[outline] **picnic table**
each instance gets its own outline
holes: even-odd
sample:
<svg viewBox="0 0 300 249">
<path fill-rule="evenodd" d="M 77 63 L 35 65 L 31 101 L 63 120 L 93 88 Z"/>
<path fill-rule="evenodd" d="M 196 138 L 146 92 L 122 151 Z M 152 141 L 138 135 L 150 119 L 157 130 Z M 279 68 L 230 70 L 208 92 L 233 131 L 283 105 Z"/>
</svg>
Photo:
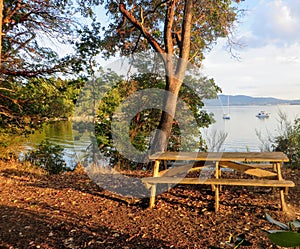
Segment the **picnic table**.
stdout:
<svg viewBox="0 0 300 249">
<path fill-rule="evenodd" d="M 150 198 L 150 207 L 154 207 L 157 187 L 157 184 L 206 184 L 211 185 L 215 193 L 215 211 L 218 212 L 219 208 L 219 198 L 220 190 L 222 185 L 239 186 L 255 186 L 279 188 L 281 209 L 286 212 L 287 208 L 284 197 L 284 188 L 287 191 L 289 187 L 295 187 L 294 181 L 284 180 L 281 173 L 281 168 L 284 162 L 289 161 L 286 155 L 281 152 L 159 152 L 149 156 L 150 160 L 154 161 L 153 176 L 141 179 L 151 191 Z M 199 177 L 195 178 L 185 177 L 190 171 L 201 170 L 206 166 L 202 164 L 212 164 L 214 167 L 214 177 L 207 178 Z M 226 168 L 252 176 L 250 179 L 234 178 L 222 178 L 221 168 Z M 170 168 L 160 170 L 166 162 L 172 162 L 177 165 Z M 179 166 L 178 162 L 183 162 Z M 199 162 L 203 165 L 199 167 Z"/>
</svg>

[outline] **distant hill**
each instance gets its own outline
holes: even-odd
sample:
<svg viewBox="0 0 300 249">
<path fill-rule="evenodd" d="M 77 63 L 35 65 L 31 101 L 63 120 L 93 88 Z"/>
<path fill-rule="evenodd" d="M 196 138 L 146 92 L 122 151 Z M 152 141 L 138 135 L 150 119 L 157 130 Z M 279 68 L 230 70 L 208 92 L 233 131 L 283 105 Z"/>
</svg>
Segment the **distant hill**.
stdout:
<svg viewBox="0 0 300 249">
<path fill-rule="evenodd" d="M 243 95 L 227 95 L 220 94 L 217 99 L 205 99 L 204 101 L 205 105 L 210 106 L 217 106 L 221 105 L 226 106 L 228 102 L 228 96 L 229 96 L 229 104 L 232 105 L 272 105 L 285 104 L 296 105 L 300 105 L 300 99 L 298 100 L 286 100 L 269 97 L 254 97 Z"/>
</svg>

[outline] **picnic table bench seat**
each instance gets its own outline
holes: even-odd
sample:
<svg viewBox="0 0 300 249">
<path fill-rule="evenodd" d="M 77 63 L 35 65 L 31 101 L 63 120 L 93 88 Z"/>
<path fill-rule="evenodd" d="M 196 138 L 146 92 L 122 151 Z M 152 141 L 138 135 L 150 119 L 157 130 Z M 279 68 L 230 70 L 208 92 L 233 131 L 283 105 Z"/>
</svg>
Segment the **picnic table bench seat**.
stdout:
<svg viewBox="0 0 300 249">
<path fill-rule="evenodd" d="M 218 185 L 241 186 L 251 186 L 274 187 L 295 187 L 295 183 L 293 181 L 285 180 L 278 180 L 256 179 L 237 179 L 217 178 L 219 179 L 213 178 L 209 178 L 205 179 L 199 178 L 190 178 L 170 177 L 146 177 L 141 180 L 145 183 L 152 184 L 195 184 L 214 185 Z"/>
</svg>

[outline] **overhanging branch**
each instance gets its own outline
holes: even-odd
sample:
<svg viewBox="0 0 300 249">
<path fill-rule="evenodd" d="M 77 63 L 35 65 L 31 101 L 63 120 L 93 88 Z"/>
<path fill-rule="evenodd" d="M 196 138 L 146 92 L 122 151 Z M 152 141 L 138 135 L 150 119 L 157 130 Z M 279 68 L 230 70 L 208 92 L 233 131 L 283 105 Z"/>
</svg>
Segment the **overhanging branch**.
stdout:
<svg viewBox="0 0 300 249">
<path fill-rule="evenodd" d="M 142 23 L 137 20 L 126 8 L 125 4 L 124 3 L 120 3 L 119 5 L 119 9 L 122 14 L 138 29 L 149 43 L 153 49 L 157 52 L 164 55 L 165 51 L 150 33 L 143 27 Z"/>
</svg>

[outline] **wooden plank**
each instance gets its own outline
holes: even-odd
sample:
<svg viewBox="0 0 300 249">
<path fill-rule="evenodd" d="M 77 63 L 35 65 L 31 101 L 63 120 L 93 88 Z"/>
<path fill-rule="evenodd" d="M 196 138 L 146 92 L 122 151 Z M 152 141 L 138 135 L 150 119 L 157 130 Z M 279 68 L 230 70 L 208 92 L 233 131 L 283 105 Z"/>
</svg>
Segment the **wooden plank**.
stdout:
<svg viewBox="0 0 300 249">
<path fill-rule="evenodd" d="M 208 167 L 205 165 L 206 166 L 201 166 L 193 168 L 190 169 L 189 172 L 192 172 L 204 170 L 202 169 Z"/>
<path fill-rule="evenodd" d="M 255 168 L 268 169 L 274 169 L 274 168 L 273 164 L 260 163 L 254 164 L 256 163 L 251 163 L 251 166 Z"/>
<path fill-rule="evenodd" d="M 241 186 L 246 186 L 279 187 L 295 187 L 295 183 L 291 181 L 287 180 L 277 180 L 255 179 L 223 179 L 225 178 L 220 179 L 210 178 L 206 179 L 192 178 L 187 178 L 167 177 L 147 177 L 142 179 L 143 182 L 152 184 L 157 183 L 183 184 L 197 184 L 212 185 L 210 184 L 218 185 Z"/>
<path fill-rule="evenodd" d="M 251 164 L 245 164 L 229 161 L 227 162 L 220 162 L 220 165 L 223 167 L 230 168 L 241 172 L 246 174 L 258 177 L 277 177 L 277 173 L 272 172 L 265 170 L 253 167 Z"/>
<path fill-rule="evenodd" d="M 149 156 L 149 160 L 181 160 L 204 161 L 231 161 L 252 162 L 287 162 L 289 161 L 287 157 L 284 153 L 280 152 L 159 152 Z"/>
<path fill-rule="evenodd" d="M 173 176 L 177 175 L 184 174 L 186 175 L 190 170 L 193 166 L 193 164 L 185 164 L 187 165 L 183 165 L 170 168 L 166 170 L 161 171 L 159 172 L 159 176 Z"/>
</svg>

